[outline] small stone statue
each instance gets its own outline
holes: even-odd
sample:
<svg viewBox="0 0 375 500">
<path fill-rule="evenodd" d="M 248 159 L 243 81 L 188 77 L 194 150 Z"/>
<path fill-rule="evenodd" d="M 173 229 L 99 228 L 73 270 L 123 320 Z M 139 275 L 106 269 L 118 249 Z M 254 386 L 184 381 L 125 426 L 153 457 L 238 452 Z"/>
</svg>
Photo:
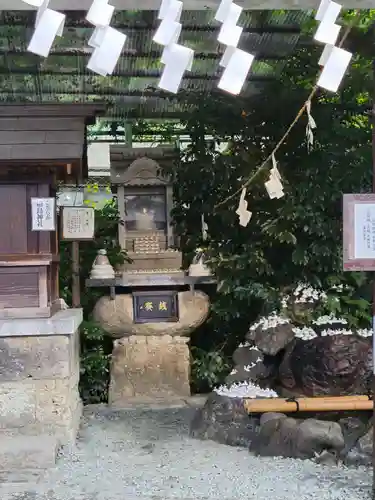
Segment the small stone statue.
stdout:
<svg viewBox="0 0 375 500">
<path fill-rule="evenodd" d="M 141 231 L 147 231 L 156 230 L 156 224 L 155 224 L 153 211 L 150 211 L 146 208 L 142 208 L 142 211 L 136 213 L 136 230 Z"/>
<path fill-rule="evenodd" d="M 114 270 L 109 261 L 107 255 L 107 251 L 104 249 L 100 249 L 96 258 L 94 261 L 91 271 L 90 276 L 91 279 L 115 279 L 115 274 Z"/>
<path fill-rule="evenodd" d="M 190 266 L 189 267 L 189 276 L 212 276 L 212 274 L 209 268 L 205 264 L 205 257 L 204 252 L 202 249 L 198 248 L 197 250 L 196 248 L 196 254 Z"/>
</svg>

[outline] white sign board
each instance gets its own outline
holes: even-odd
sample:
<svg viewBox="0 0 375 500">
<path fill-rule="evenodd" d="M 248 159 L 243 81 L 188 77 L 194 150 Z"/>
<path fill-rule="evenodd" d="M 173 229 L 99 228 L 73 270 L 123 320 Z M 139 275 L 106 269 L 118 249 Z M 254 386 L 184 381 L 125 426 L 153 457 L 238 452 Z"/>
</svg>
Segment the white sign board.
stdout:
<svg viewBox="0 0 375 500">
<path fill-rule="evenodd" d="M 94 208 L 88 207 L 62 207 L 62 239 L 75 241 L 86 240 L 91 240 L 94 238 L 95 226 L 95 212 Z"/>
<path fill-rule="evenodd" d="M 345 271 L 375 271 L 375 194 L 344 194 L 343 199 L 343 266 Z"/>
<path fill-rule="evenodd" d="M 367 203 L 356 204 L 354 208 L 354 259 L 375 259 L 375 204 Z"/>
<path fill-rule="evenodd" d="M 97 143 L 93 142 L 88 145 L 87 150 L 87 156 L 88 166 L 90 170 L 93 169 L 93 170 L 103 169 L 109 171 L 110 167 L 110 143 L 101 143 L 103 142 Z"/>
<path fill-rule="evenodd" d="M 56 205 L 55 198 L 31 198 L 32 231 L 55 231 L 56 227 Z"/>
</svg>

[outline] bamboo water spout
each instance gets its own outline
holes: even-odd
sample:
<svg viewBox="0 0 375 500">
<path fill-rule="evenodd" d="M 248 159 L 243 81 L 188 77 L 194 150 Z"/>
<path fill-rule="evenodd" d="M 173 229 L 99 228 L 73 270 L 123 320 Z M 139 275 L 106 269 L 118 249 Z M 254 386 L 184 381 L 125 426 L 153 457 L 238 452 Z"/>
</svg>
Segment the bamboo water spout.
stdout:
<svg viewBox="0 0 375 500">
<path fill-rule="evenodd" d="M 282 413 L 303 412 L 334 411 L 363 410 L 371 410 L 375 407 L 372 399 L 364 395 L 356 395 L 352 396 L 323 397 L 301 398 L 292 399 L 278 398 L 256 399 L 246 399 L 244 402 L 244 408 L 249 413 L 255 413 L 278 412 Z"/>
</svg>

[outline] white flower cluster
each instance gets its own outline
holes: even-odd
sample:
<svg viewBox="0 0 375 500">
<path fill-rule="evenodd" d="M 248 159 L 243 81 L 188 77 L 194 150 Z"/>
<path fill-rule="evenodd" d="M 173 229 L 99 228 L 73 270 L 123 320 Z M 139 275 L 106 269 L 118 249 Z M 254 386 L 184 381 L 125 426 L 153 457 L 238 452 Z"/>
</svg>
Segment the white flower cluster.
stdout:
<svg viewBox="0 0 375 500">
<path fill-rule="evenodd" d="M 306 341 L 317 337 L 317 335 L 313 329 L 309 327 L 305 326 L 306 327 L 299 328 L 297 327 L 293 328 L 293 334 L 294 332 L 296 338 L 299 338 Z"/>
<path fill-rule="evenodd" d="M 286 295 L 281 298 L 281 305 L 282 309 L 286 309 L 288 305 L 288 303 L 290 296 L 288 295 Z"/>
<path fill-rule="evenodd" d="M 373 331 L 369 329 L 360 329 L 356 331 L 353 332 L 352 330 L 344 329 L 339 329 L 335 330 L 329 329 L 327 329 L 322 331 L 321 335 L 323 336 L 344 335 L 351 335 L 356 334 L 361 337 L 366 338 L 370 337 L 373 335 Z"/>
<path fill-rule="evenodd" d="M 347 335 L 351 335 L 356 334 L 361 337 L 367 338 L 373 336 L 373 331 L 369 329 L 361 329 L 357 331 L 353 331 L 348 329 L 332 329 L 328 328 L 321 331 L 321 336 Z M 318 337 L 318 336 L 313 329 L 314 328 L 306 327 L 299 328 L 297 327 L 293 328 L 293 332 L 296 338 L 299 338 L 306 341 Z M 340 321 L 344 324 L 347 324 L 346 320 Z M 323 324 L 327 323 L 326 321 L 322 321 Z"/>
<path fill-rule="evenodd" d="M 250 327 L 250 331 L 253 331 L 260 327 L 264 331 L 273 328 L 275 328 L 280 325 L 290 323 L 289 319 L 278 315 L 276 311 L 273 311 L 269 316 L 260 318 L 260 320 L 255 323 Z"/>
<path fill-rule="evenodd" d="M 338 318 L 332 313 L 328 315 L 321 316 L 315 320 L 313 320 L 313 324 L 318 325 L 332 324 L 336 323 L 345 325 L 348 324 L 347 320 L 343 318 Z"/>
<path fill-rule="evenodd" d="M 359 329 L 356 333 L 360 336 L 366 338 L 371 337 L 373 334 L 373 330 L 371 329 Z"/>
<path fill-rule="evenodd" d="M 351 335 L 354 333 L 350 330 L 344 329 L 331 330 L 333 329 L 326 329 L 321 332 L 321 336 L 326 336 L 345 335 Z"/>
<path fill-rule="evenodd" d="M 341 293 L 345 291 L 348 287 L 343 285 L 344 284 L 339 284 L 341 285 L 335 285 L 331 287 L 332 290 L 336 292 Z"/>
<path fill-rule="evenodd" d="M 239 372 L 235 369 L 231 369 L 233 370 L 230 372 L 230 375 L 234 375 L 238 373 Z"/>
<path fill-rule="evenodd" d="M 224 396 L 236 398 L 249 398 L 253 399 L 258 398 L 274 398 L 278 397 L 277 393 L 270 389 L 262 389 L 258 386 L 250 382 L 243 382 L 239 383 L 235 383 L 228 387 L 223 385 L 213 390 L 218 394 Z"/>
<path fill-rule="evenodd" d="M 240 348 L 244 347 L 248 347 L 251 348 L 251 343 L 246 341 L 247 342 L 241 343 L 239 345 Z"/>
<path fill-rule="evenodd" d="M 295 289 L 293 293 L 293 299 L 295 303 L 313 303 L 319 300 L 325 300 L 327 297 L 326 293 L 320 290 L 316 289 L 309 285 L 301 283 L 299 283 Z"/>
<path fill-rule="evenodd" d="M 256 366 L 257 363 L 262 362 L 262 359 L 259 357 L 258 357 L 255 362 L 252 363 L 248 365 L 244 366 L 244 371 L 249 372 L 252 368 Z"/>
</svg>

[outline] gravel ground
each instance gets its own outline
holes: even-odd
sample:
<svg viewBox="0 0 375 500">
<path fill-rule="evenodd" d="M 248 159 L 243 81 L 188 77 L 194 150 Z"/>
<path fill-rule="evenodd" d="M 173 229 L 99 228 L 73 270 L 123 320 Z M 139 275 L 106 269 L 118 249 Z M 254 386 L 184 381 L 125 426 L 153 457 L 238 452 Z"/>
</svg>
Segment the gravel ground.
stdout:
<svg viewBox="0 0 375 500">
<path fill-rule="evenodd" d="M 188 426 L 194 410 L 190 408 L 161 410 L 135 410 L 116 412 L 105 410 L 86 415 L 77 450 L 67 456 L 61 457 L 55 469 L 49 471 L 34 485 L 28 484 L 0 485 L 0 500 L 164 500 L 173 499 L 196 500 L 238 500 L 242 499 L 271 500 L 289 500 L 295 496 L 300 500 L 370 500 L 372 472 L 363 468 L 353 469 L 321 466 L 305 461 L 253 457 L 245 450 L 206 441 L 192 440 L 188 435 Z"/>
</svg>

